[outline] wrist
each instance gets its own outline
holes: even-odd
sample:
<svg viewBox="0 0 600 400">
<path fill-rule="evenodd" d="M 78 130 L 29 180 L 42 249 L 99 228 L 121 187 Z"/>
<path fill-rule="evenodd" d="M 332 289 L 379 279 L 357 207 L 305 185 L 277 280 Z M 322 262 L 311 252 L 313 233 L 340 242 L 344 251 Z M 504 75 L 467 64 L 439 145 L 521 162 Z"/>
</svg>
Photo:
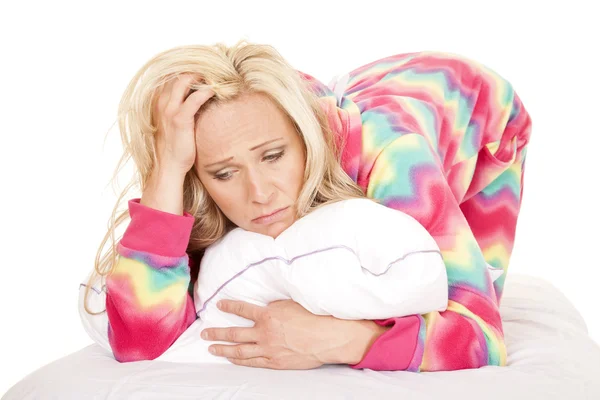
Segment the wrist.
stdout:
<svg viewBox="0 0 600 400">
<path fill-rule="evenodd" d="M 161 186 L 165 184 L 178 185 L 182 185 L 185 179 L 186 173 L 182 172 L 178 169 L 170 167 L 158 167 L 151 171 L 149 178 L 149 182 L 157 186 Z"/>
<path fill-rule="evenodd" d="M 390 328 L 379 326 L 375 322 L 367 320 L 348 320 L 336 319 L 332 317 L 332 334 L 336 339 L 337 345 L 317 357 L 321 361 L 325 364 L 347 364 L 352 365 L 357 364 L 362 360 L 376 340 Z"/>
<path fill-rule="evenodd" d="M 359 324 L 353 336 L 353 341 L 349 343 L 344 361 L 344 363 L 352 365 L 360 363 L 378 338 L 390 328 L 386 327 L 383 327 L 376 324 L 375 322 L 367 320 L 360 321 L 353 321 L 361 323 Z"/>
<path fill-rule="evenodd" d="M 172 170 L 162 169 L 156 169 L 151 172 L 142 193 L 140 204 L 155 209 L 177 215 L 183 215 L 183 187 L 185 176 Z"/>
</svg>

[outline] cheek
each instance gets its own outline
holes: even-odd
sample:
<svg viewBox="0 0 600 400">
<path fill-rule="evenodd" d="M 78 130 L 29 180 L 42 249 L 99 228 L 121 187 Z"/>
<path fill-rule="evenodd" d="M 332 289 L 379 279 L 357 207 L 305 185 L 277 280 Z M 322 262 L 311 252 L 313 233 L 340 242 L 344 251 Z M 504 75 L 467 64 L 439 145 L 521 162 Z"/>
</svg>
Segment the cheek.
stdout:
<svg viewBox="0 0 600 400">
<path fill-rule="evenodd" d="M 235 201 L 236 196 L 230 188 L 226 186 L 215 180 L 214 182 L 207 182 L 204 186 L 207 191 L 209 196 L 216 204 L 221 210 L 224 213 L 231 219 L 231 212 L 235 210 Z"/>
<path fill-rule="evenodd" d="M 303 186 L 304 180 L 304 173 L 305 165 L 303 157 L 299 156 L 294 160 L 292 164 L 289 168 L 288 180 L 288 184 L 294 192 L 296 196 L 299 194 Z"/>
<path fill-rule="evenodd" d="M 296 173 L 295 177 L 296 177 L 295 181 L 297 193 L 299 193 L 301 190 L 304 184 L 304 170 L 305 166 L 303 162 L 296 169 Z"/>
<path fill-rule="evenodd" d="M 219 200 L 217 204 L 221 210 L 229 216 L 235 219 L 236 215 L 236 211 L 239 210 L 239 205 L 240 201 L 239 196 L 237 196 L 235 192 L 231 190 L 225 190 L 220 193 Z"/>
</svg>

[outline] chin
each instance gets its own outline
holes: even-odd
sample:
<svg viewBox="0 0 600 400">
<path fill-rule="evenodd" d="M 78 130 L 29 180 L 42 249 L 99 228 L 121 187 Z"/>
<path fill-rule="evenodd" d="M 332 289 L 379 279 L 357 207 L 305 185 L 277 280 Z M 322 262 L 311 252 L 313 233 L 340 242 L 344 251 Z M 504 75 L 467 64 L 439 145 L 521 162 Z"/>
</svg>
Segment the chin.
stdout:
<svg viewBox="0 0 600 400">
<path fill-rule="evenodd" d="M 270 236 L 274 239 L 276 238 L 290 226 L 289 222 L 285 222 L 281 221 L 283 222 L 277 222 L 272 224 L 266 228 L 264 232 L 260 232 L 265 235 Z"/>
</svg>

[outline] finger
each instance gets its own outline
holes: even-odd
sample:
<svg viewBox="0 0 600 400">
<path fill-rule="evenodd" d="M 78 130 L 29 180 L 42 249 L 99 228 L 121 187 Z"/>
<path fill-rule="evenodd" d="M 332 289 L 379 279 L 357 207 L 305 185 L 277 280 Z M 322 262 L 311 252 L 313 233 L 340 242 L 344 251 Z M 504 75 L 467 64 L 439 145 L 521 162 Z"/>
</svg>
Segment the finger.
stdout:
<svg viewBox="0 0 600 400">
<path fill-rule="evenodd" d="M 227 358 L 227 360 L 234 364 L 238 365 L 243 366 L 258 368 L 263 368 L 276 369 L 271 364 L 269 359 L 264 357 L 256 357 L 258 358 L 244 359 Z"/>
<path fill-rule="evenodd" d="M 185 117 L 191 118 L 191 117 L 195 116 L 201 106 L 210 98 L 215 94 L 213 90 L 209 88 L 206 88 L 201 90 L 196 91 L 189 95 L 183 104 L 180 109 L 181 114 Z"/>
<path fill-rule="evenodd" d="M 174 83 L 170 93 L 170 98 L 169 102 L 174 104 L 171 105 L 176 108 L 179 108 L 186 98 L 190 91 L 190 86 L 196 79 L 193 75 L 189 74 L 180 74 L 174 79 Z"/>
<path fill-rule="evenodd" d="M 243 344 L 241 345 L 213 345 L 209 347 L 209 351 L 214 355 L 222 357 L 240 359 L 248 359 L 258 357 L 265 357 L 265 352 L 263 347 L 259 345 L 253 344 Z"/>
<path fill-rule="evenodd" d="M 168 96 L 168 100 L 164 108 L 164 114 L 172 117 L 179 111 L 185 95 L 189 90 L 189 85 L 193 79 L 190 75 L 182 74 L 184 75 L 178 75 L 171 79 L 165 86 L 165 95 Z"/>
<path fill-rule="evenodd" d="M 230 328 L 209 328 L 202 330 L 201 337 L 206 340 L 217 341 L 222 341 L 236 343 L 253 343 L 258 342 L 259 339 L 257 329 L 253 328 L 247 328 L 234 327 Z"/>
<path fill-rule="evenodd" d="M 173 78 L 169 78 L 169 80 L 161 85 L 157 90 L 157 98 L 155 106 L 155 114 L 159 115 L 163 114 L 170 100 L 172 88 L 176 80 Z"/>
<path fill-rule="evenodd" d="M 243 301 L 227 300 L 220 300 L 217 305 L 220 310 L 225 312 L 230 313 L 255 321 L 259 320 L 263 313 L 265 308 L 249 303 Z"/>
</svg>

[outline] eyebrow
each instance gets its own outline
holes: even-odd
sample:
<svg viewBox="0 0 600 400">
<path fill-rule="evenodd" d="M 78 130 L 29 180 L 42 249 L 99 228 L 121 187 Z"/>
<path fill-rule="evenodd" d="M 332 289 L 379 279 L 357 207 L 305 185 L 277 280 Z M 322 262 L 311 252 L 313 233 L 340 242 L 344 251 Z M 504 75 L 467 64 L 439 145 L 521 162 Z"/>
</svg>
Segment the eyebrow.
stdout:
<svg viewBox="0 0 600 400">
<path fill-rule="evenodd" d="M 268 144 L 284 139 L 281 137 L 279 138 L 270 140 L 258 145 L 253 147 L 248 150 L 253 151 Z M 207 168 L 211 166 L 224 163 L 232 160 L 233 158 L 234 157 L 229 157 L 229 158 L 216 162 L 210 164 L 204 165 L 204 168 Z"/>
<path fill-rule="evenodd" d="M 281 140 L 284 138 L 282 137 L 279 138 L 270 140 L 259 145 L 255 146 L 251 148 L 250 147 L 250 151 L 256 150 L 257 149 L 270 143 Z"/>
</svg>

